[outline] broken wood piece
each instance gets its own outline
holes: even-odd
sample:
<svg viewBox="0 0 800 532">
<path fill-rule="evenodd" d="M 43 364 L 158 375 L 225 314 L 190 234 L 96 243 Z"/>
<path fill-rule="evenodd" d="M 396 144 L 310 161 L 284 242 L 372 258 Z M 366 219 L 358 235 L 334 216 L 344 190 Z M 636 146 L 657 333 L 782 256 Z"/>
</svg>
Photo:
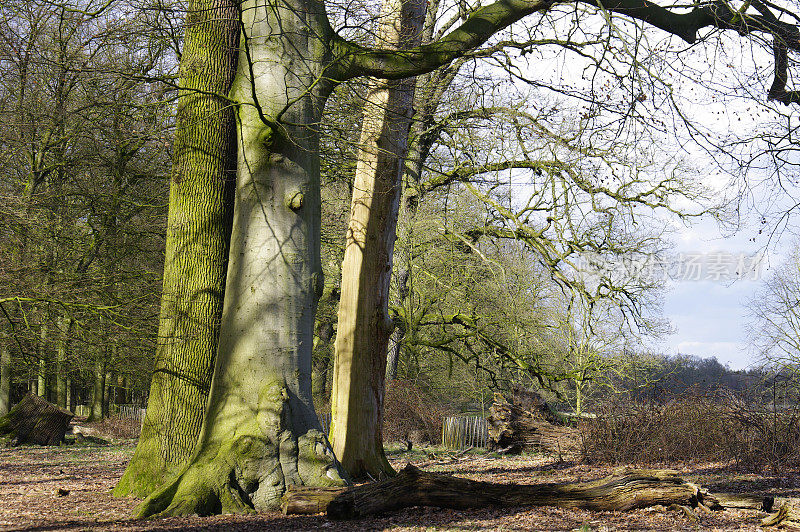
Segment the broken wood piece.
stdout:
<svg viewBox="0 0 800 532">
<path fill-rule="evenodd" d="M 29 393 L 4 416 L 0 418 L 0 435 L 12 435 L 12 444 L 17 445 L 30 442 L 41 445 L 59 445 L 63 440 L 70 421 L 74 414 L 48 402 L 42 398 Z"/>
<path fill-rule="evenodd" d="M 668 474 L 660 475 L 635 473 L 622 476 L 610 477 L 596 481 L 567 484 L 541 484 L 535 485 L 501 484 L 475 481 L 442 474 L 424 472 L 409 464 L 394 478 L 344 489 L 331 500 L 327 507 L 328 516 L 335 519 L 356 518 L 414 506 L 430 506 L 455 509 L 479 508 L 488 506 L 511 507 L 551 506 L 597 510 L 627 510 L 658 505 L 670 506 L 674 504 L 695 508 L 700 501 L 713 509 L 722 509 L 714 500 L 702 501 L 704 495 L 694 486 L 675 475 Z"/>
<path fill-rule="evenodd" d="M 775 500 L 773 496 L 768 495 L 754 494 L 722 493 L 715 492 L 714 496 L 724 508 L 750 509 L 768 512 L 772 512 Z"/>
<path fill-rule="evenodd" d="M 329 503 L 340 493 L 348 488 L 336 487 L 320 487 L 288 486 L 282 498 L 281 507 L 282 512 L 286 515 L 315 514 L 325 512 Z"/>
</svg>

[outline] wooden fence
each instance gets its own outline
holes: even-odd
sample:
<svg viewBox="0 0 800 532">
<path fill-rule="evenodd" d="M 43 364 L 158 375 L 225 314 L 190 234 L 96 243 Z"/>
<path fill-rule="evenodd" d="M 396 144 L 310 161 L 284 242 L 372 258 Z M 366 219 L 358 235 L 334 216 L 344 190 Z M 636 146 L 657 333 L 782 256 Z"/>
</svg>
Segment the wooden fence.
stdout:
<svg viewBox="0 0 800 532">
<path fill-rule="evenodd" d="M 120 405 L 110 405 L 109 417 L 114 417 L 126 419 L 143 420 L 146 409 L 133 404 L 124 404 Z M 90 405 L 76 405 L 74 413 L 78 416 L 89 417 L 91 410 Z"/>
<path fill-rule="evenodd" d="M 447 448 L 461 450 L 470 447 L 476 447 L 487 448 L 489 442 L 488 425 L 486 419 L 481 416 L 453 416 L 444 418 L 442 429 L 442 445 Z"/>
<path fill-rule="evenodd" d="M 129 404 L 124 404 L 122 405 L 117 405 L 119 409 L 117 414 L 116 412 L 117 417 L 127 419 L 143 420 L 146 410 L 145 408 L 142 408 L 137 405 Z"/>
</svg>

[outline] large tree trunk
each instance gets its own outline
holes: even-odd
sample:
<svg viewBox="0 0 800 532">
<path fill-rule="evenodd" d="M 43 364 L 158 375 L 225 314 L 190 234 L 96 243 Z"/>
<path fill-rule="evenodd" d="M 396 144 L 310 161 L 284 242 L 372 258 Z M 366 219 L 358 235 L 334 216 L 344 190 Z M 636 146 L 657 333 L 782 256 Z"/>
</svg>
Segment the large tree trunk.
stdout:
<svg viewBox="0 0 800 532">
<path fill-rule="evenodd" d="M 277 508 L 287 485 L 343 485 L 312 404 L 311 361 L 315 308 L 323 287 L 320 251 L 319 137 L 315 127 L 331 89 L 325 74 L 327 48 L 318 39 L 330 38 L 330 27 L 313 17 L 320 5 L 310 0 L 265 6 L 249 0 L 242 4 L 243 29 L 246 37 L 232 94 L 239 103 L 239 158 L 234 219 L 219 348 L 206 414 L 195 454 L 181 473 L 147 498 L 138 509 L 141 516 L 159 513 L 174 515 L 242 512 Z"/>
<path fill-rule="evenodd" d="M 8 413 L 10 409 L 11 379 L 11 358 L 10 351 L 6 345 L 2 345 L 0 348 L 0 417 Z"/>
<path fill-rule="evenodd" d="M 357 478 L 393 475 L 394 471 L 384 455 L 382 437 L 383 404 L 387 348 L 393 325 L 388 313 L 389 291 L 403 167 L 415 84 L 414 80 L 386 81 L 373 79 L 369 82 L 364 114 L 342 273 L 342 286 L 337 329 L 332 399 L 332 441 L 336 455 L 350 475 Z M 381 21 L 377 36 L 377 46 L 398 49 L 416 46 L 419 42 L 426 6 L 423 0 L 384 0 Z"/>
<path fill-rule="evenodd" d="M 28 394 L 4 416 L 0 418 L 0 435 L 8 434 L 12 435 L 14 445 L 28 442 L 43 445 L 59 445 L 63 439 L 73 414 L 46 401 L 42 398 L 32 394 Z"/>
<path fill-rule="evenodd" d="M 714 496 L 696 485 L 687 482 L 668 471 L 635 470 L 596 481 L 567 484 L 550 483 L 530 485 L 488 483 L 422 471 L 409 464 L 394 478 L 341 490 L 305 489 L 286 492 L 282 508 L 285 513 L 309 513 L 326 510 L 329 517 L 336 519 L 346 519 L 378 514 L 414 506 L 429 506 L 457 509 L 489 507 L 526 507 L 551 506 L 608 511 L 621 511 L 658 505 L 669 506 L 673 504 L 689 507 L 703 506 L 718 510 L 723 508 Z"/>
<path fill-rule="evenodd" d="M 217 348 L 223 301 L 232 211 L 236 155 L 235 125 L 233 105 L 226 99 L 235 73 L 239 32 L 238 4 L 232 0 L 191 0 L 189 7 L 181 67 L 181 96 L 178 106 L 168 220 L 161 312 L 155 365 L 146 413 L 135 454 L 114 492 L 117 496 L 131 494 L 143 497 L 160 485 L 189 459 L 197 441 L 207 400 Z"/>
</svg>

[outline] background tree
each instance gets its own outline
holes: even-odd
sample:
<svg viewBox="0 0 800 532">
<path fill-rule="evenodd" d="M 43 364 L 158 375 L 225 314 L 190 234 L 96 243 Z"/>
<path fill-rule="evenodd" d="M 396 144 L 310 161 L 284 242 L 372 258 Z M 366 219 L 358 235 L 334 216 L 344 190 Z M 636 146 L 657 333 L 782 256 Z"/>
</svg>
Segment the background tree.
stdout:
<svg viewBox="0 0 800 532">
<path fill-rule="evenodd" d="M 752 346 L 765 365 L 771 366 L 779 371 L 795 373 L 800 363 L 800 252 L 795 245 L 782 263 L 764 282 L 758 293 L 749 304 L 750 313 L 754 321 L 749 331 L 749 338 Z"/>
<path fill-rule="evenodd" d="M 148 43 L 141 30 L 147 22 L 139 17 L 118 18 L 105 4 L 74 5 L 30 2 L 9 2 L 2 7 L 3 40 L 0 46 L 0 95 L 0 115 L 11 125 L 0 137 L 4 155 L 0 163 L 0 189 L 6 200 L 0 210 L 4 228 L 3 255 L 3 316 L 0 340 L 12 357 L 12 381 L 29 383 L 30 390 L 65 406 L 87 401 L 91 388 L 100 390 L 98 405 L 107 404 L 111 395 L 92 380 L 106 377 L 108 369 L 96 370 L 96 363 L 115 358 L 114 378 L 144 381 L 149 370 L 146 353 L 155 336 L 151 328 L 152 302 L 159 291 L 162 202 L 157 199 L 162 191 L 164 133 L 170 113 L 164 113 L 164 90 L 143 79 L 164 71 L 163 47 Z M 23 387 L 11 386 L 11 397 L 18 397 Z"/>
</svg>

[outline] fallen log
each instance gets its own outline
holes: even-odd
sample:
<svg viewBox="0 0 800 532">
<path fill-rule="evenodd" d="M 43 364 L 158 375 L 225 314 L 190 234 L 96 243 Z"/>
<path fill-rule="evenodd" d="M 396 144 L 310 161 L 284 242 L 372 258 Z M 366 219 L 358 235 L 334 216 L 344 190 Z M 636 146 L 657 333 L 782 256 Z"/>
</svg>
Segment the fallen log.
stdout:
<svg viewBox="0 0 800 532">
<path fill-rule="evenodd" d="M 63 440 L 70 421 L 74 414 L 29 393 L 4 416 L 0 418 L 0 435 L 12 435 L 11 444 L 16 445 L 30 442 L 41 445 L 59 445 Z"/>
<path fill-rule="evenodd" d="M 105 445 L 110 443 L 111 437 L 103 433 L 96 429 L 89 427 L 84 427 L 76 425 L 72 427 L 72 432 L 76 438 L 76 442 L 82 443 L 87 441 L 93 443 Z"/>
<path fill-rule="evenodd" d="M 613 476 L 598 481 L 567 484 L 542 484 L 534 485 L 500 484 L 476 481 L 435 473 L 423 472 L 409 463 L 396 477 L 377 482 L 348 488 L 323 490 L 304 488 L 291 490 L 284 495 L 283 510 L 288 513 L 317 512 L 326 507 L 328 517 L 335 519 L 347 519 L 393 511 L 412 506 L 430 506 L 455 509 L 479 508 L 488 506 L 505 507 L 520 507 L 551 506 L 597 510 L 627 510 L 658 505 L 668 506 L 675 504 L 691 507 L 703 505 L 712 509 L 722 509 L 716 499 L 697 486 L 687 482 L 670 472 L 648 471 L 634 471 L 621 476 Z"/>
</svg>

